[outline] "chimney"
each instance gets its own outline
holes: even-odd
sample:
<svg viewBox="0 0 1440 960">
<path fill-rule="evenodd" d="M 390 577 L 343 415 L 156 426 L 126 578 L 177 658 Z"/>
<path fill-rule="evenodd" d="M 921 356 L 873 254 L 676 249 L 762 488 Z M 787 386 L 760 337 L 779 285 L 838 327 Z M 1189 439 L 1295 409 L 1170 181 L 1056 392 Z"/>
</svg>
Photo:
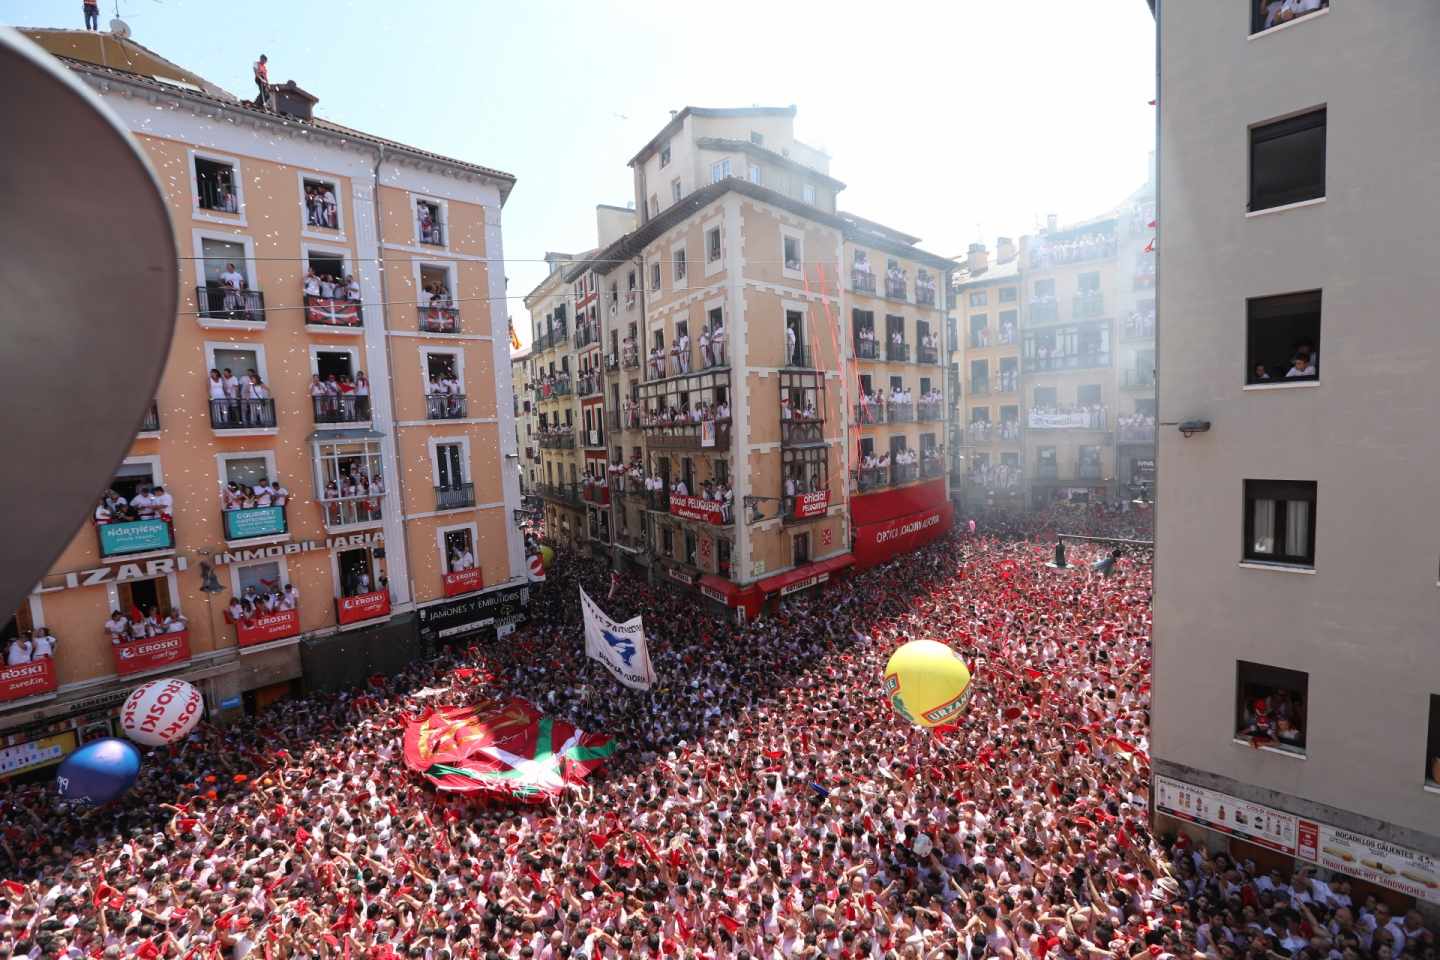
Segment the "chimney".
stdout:
<svg viewBox="0 0 1440 960">
<path fill-rule="evenodd" d="M 984 243 L 971 243 L 967 251 L 967 265 L 971 275 L 977 275 L 984 272 L 988 269 L 988 253 Z"/>
<path fill-rule="evenodd" d="M 1056 214 L 1049 214 L 1047 217 L 1047 227 L 1046 229 L 1048 233 L 1055 233 L 1057 230 L 1058 222 L 1058 218 Z"/>
<path fill-rule="evenodd" d="M 669 111 L 672 120 L 678 116 L 678 111 L 673 109 Z"/>
<path fill-rule="evenodd" d="M 997 237 L 997 264 L 1005 264 L 1015 259 L 1017 252 L 1013 238 L 1009 237 Z"/>
<path fill-rule="evenodd" d="M 318 102 L 318 98 L 303 90 L 292 80 L 288 80 L 283 84 L 273 86 L 273 92 L 276 111 L 281 115 L 304 121 L 312 120 L 314 105 Z"/>
</svg>

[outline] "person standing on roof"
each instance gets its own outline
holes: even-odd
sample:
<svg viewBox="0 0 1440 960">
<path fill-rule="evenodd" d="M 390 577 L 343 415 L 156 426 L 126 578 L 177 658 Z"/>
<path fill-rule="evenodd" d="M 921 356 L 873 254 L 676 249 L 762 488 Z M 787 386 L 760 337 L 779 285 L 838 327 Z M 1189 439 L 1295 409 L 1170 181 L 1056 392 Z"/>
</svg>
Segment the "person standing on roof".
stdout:
<svg viewBox="0 0 1440 960">
<path fill-rule="evenodd" d="M 261 109 L 270 109 L 270 88 L 268 80 L 267 56 L 263 52 L 255 63 L 253 68 L 255 81 L 258 91 L 255 106 Z"/>
<path fill-rule="evenodd" d="M 93 31 L 98 31 L 99 7 L 98 0 L 82 0 L 82 8 L 84 16 L 86 30 Z"/>
</svg>

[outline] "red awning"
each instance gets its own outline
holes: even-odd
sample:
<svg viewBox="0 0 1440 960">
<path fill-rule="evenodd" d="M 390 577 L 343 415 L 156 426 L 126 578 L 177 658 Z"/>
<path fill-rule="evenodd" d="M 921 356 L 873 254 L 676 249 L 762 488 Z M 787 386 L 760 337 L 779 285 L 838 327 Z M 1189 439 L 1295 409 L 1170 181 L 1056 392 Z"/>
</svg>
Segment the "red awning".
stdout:
<svg viewBox="0 0 1440 960">
<path fill-rule="evenodd" d="M 817 562 L 805 564 L 780 574 L 760 580 L 758 584 L 761 591 L 767 595 L 778 592 L 785 592 L 790 588 L 803 584 L 799 589 L 814 585 L 828 579 L 830 574 L 854 563 L 853 555 L 846 553 Z"/>
<path fill-rule="evenodd" d="M 709 573 L 700 577 L 697 584 L 706 595 L 730 606 L 734 606 L 740 589 L 738 585 L 724 578 Z"/>
</svg>

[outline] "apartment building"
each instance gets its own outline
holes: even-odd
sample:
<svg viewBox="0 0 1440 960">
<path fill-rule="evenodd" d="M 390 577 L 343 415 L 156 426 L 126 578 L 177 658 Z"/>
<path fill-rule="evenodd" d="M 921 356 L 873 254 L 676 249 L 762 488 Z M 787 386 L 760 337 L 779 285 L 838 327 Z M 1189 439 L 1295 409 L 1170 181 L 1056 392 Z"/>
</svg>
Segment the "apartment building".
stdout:
<svg viewBox="0 0 1440 960">
<path fill-rule="evenodd" d="M 540 463 L 537 429 L 538 405 L 535 400 L 532 376 L 532 348 L 528 346 L 511 353 L 510 358 L 512 374 L 512 408 L 515 416 L 516 448 L 519 458 L 518 470 L 521 496 L 525 499 L 538 494 Z"/>
<path fill-rule="evenodd" d="M 1440 281 L 1430 259 L 1438 203 L 1432 183 L 1440 150 L 1439 62 L 1433 54 L 1440 13 L 1429 0 L 1363 4 L 1339 0 L 1273 23 L 1264 4 L 1160 1 L 1157 8 L 1159 55 L 1159 317 L 1160 458 L 1155 582 L 1152 758 L 1157 826 L 1277 867 L 1304 866 L 1349 880 L 1356 904 L 1373 895 L 1398 914 L 1417 902 L 1434 916 L 1440 907 L 1440 666 L 1432 634 L 1440 602 L 1435 525 L 1414 505 L 1431 478 L 1435 449 L 1427 443 L 1437 392 L 1428 362 Z"/>
<path fill-rule="evenodd" d="M 401 665 L 444 629 L 447 638 L 487 628 L 498 605 L 514 616 L 525 581 L 521 541 L 511 519 L 519 498 L 506 328 L 500 216 L 513 176 L 343 127 L 314 116 L 315 96 L 291 82 L 276 89 L 276 112 L 261 112 L 131 40 L 74 31 L 25 31 L 70 67 L 130 130 L 158 173 L 170 207 L 184 285 L 172 349 L 156 398 L 105 498 L 4 629 L 4 642 L 45 629 L 60 639 L 56 656 L 0 671 L 0 726 L 8 747 L 54 758 L 110 730 L 117 707 L 137 678 L 166 673 L 198 684 L 214 717 L 256 710 L 294 689 L 333 686 Z M 157 636 L 137 622 L 113 642 L 105 624 L 114 612 L 169 625 Z M 278 592 L 284 598 L 272 610 L 261 598 Z"/>
<path fill-rule="evenodd" d="M 952 298 L 957 330 L 951 342 L 957 383 L 962 376 L 966 391 L 958 407 L 959 418 L 951 447 L 952 494 L 959 494 L 966 509 L 1020 508 L 1025 502 L 1020 340 L 1021 265 L 1018 249 L 1011 237 L 998 238 L 995 261 L 992 265 L 987 247 L 980 243 L 970 244 L 962 266 L 952 278 Z"/>
</svg>

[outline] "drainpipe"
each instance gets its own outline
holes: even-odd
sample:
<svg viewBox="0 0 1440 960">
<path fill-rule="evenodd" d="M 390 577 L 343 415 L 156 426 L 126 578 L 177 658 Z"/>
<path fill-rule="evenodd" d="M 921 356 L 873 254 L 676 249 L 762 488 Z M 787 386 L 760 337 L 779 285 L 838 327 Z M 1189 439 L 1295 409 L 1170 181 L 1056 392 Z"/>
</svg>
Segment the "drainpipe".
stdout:
<svg viewBox="0 0 1440 960">
<path fill-rule="evenodd" d="M 413 578 L 410 565 L 413 555 L 410 549 L 408 530 L 404 517 L 404 474 L 398 462 L 399 446 L 398 437 L 394 437 L 397 462 L 394 469 L 396 483 L 394 487 L 399 501 L 402 548 L 405 552 L 409 600 L 413 610 L 416 599 Z M 377 150 L 377 157 L 372 178 L 372 206 L 376 235 L 376 250 L 379 255 L 382 247 L 382 229 L 381 208 L 379 195 L 381 167 L 385 157 L 385 147 L 382 143 Z M 388 337 L 383 342 L 383 355 L 391 405 L 391 426 L 393 432 L 398 408 Z M 387 328 L 391 304 L 388 294 L 388 280 L 382 256 L 377 258 L 384 321 Z"/>
</svg>

